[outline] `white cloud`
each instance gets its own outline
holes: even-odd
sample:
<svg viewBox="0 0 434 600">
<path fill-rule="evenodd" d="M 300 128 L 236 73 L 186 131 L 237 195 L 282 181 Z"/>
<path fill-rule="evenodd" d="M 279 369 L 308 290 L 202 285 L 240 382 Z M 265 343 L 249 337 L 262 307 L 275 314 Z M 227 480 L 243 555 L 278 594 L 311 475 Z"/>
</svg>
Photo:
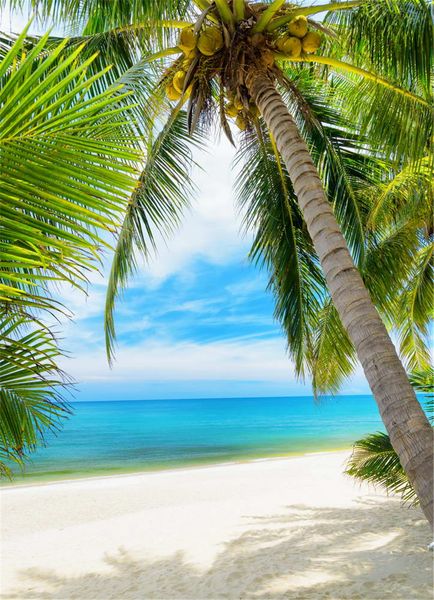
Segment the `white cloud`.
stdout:
<svg viewBox="0 0 434 600">
<path fill-rule="evenodd" d="M 169 385 L 174 382 L 203 381 L 233 381 L 283 383 L 290 391 L 295 385 L 294 367 L 287 355 L 283 338 L 262 339 L 247 336 L 230 340 L 201 343 L 151 339 L 130 347 L 119 347 L 116 355 L 117 359 L 113 369 L 109 370 L 103 351 L 83 351 L 75 358 L 68 360 L 68 371 L 74 377 L 82 382 L 111 382 L 115 385 L 121 381 L 127 381 L 131 384 L 141 382 L 150 383 L 164 381 Z M 341 393 L 367 393 L 367 385 L 362 373 L 360 369 L 344 388 Z M 309 394 L 310 388 L 307 381 L 306 390 Z"/>
<path fill-rule="evenodd" d="M 69 374 L 82 381 L 109 380 L 149 381 L 164 380 L 170 381 L 223 379 L 228 380 L 267 380 L 290 381 L 293 377 L 293 369 L 285 352 L 285 341 L 280 338 L 261 340 L 243 337 L 230 340 L 202 343 L 149 339 L 138 344 L 117 348 L 116 361 L 113 371 L 108 368 L 103 350 L 86 352 L 86 348 L 76 358 L 68 359 L 67 365 Z"/>
<path fill-rule="evenodd" d="M 139 276 L 133 285 L 146 284 L 150 286 L 160 285 L 168 276 L 177 274 L 187 279 L 191 276 L 189 267 L 193 261 L 202 259 L 212 264 L 223 265 L 235 257 L 244 260 L 247 254 L 248 244 L 240 232 L 240 219 L 234 204 L 232 163 L 235 150 L 223 139 L 218 145 L 212 147 L 208 154 L 202 153 L 196 160 L 203 166 L 204 170 L 195 169 L 193 175 L 194 182 L 198 187 L 198 193 L 190 211 L 185 215 L 183 223 L 167 242 L 160 243 L 157 256 L 141 268 Z"/>
</svg>

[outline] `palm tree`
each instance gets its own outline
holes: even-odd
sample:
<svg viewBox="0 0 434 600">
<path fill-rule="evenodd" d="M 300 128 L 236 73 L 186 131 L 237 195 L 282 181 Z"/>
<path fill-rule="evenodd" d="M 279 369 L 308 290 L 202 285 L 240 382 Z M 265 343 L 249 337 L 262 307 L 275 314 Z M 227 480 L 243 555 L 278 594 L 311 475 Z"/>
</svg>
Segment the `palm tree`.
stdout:
<svg viewBox="0 0 434 600">
<path fill-rule="evenodd" d="M 414 489 L 409 481 L 407 476 L 391 443 L 389 436 L 381 431 L 369 435 L 362 439 L 355 442 L 352 454 L 347 464 L 346 473 L 359 481 L 367 482 L 375 485 L 379 485 L 390 492 L 400 495 L 403 502 L 414 504 L 418 504 L 418 499 Z M 426 408 L 432 422 L 433 414 L 434 370 L 430 368 L 425 370 L 411 373 L 410 380 L 415 389 L 426 394 Z"/>
<path fill-rule="evenodd" d="M 86 79 L 86 71 L 92 60 L 79 61 L 81 49 L 65 53 L 65 42 L 51 52 L 47 51 L 48 35 L 44 36 L 31 48 L 27 48 L 26 29 L 17 41 L 3 38 L 0 52 L 0 237 L 0 474 L 11 476 L 10 464 L 22 465 L 23 459 L 43 441 L 47 431 L 58 429 L 70 410 L 65 398 L 65 389 L 70 382 L 57 365 L 62 353 L 47 323 L 68 310 L 54 297 L 55 285 L 68 284 L 84 290 L 89 272 L 98 268 L 102 248 L 109 247 L 109 235 L 116 227 L 135 183 L 136 165 L 139 155 L 131 135 L 128 96 L 118 88 L 100 92 L 93 90 L 103 73 Z"/>
<path fill-rule="evenodd" d="M 114 338 L 113 313 L 114 299 L 134 266 L 134 248 L 148 250 L 153 228 L 177 222 L 182 202 L 179 191 L 186 168 L 187 152 L 175 145 L 175 129 L 182 130 L 182 107 L 188 100 L 187 123 L 189 132 L 206 133 L 216 115 L 224 131 L 232 140 L 231 117 L 245 133 L 246 144 L 254 135 L 263 146 L 264 131 L 274 153 L 275 164 L 287 188 L 288 196 L 295 196 L 310 239 L 318 257 L 335 308 L 362 365 L 393 444 L 429 522 L 433 525 L 433 431 L 411 387 L 393 344 L 365 286 L 352 255 L 357 260 L 357 240 L 363 232 L 344 219 L 351 203 L 331 203 L 320 177 L 321 171 L 298 124 L 303 115 L 289 112 L 287 96 L 299 107 L 307 107 L 296 84 L 307 73 L 333 88 L 333 101 L 341 101 L 345 114 L 389 160 L 400 162 L 421 155 L 420 139 L 432 123 L 429 84 L 432 31 L 428 4 L 421 0 L 396 0 L 335 2 L 321 6 L 301 7 L 278 0 L 269 3 L 223 0 L 187 2 L 140 2 L 115 3 L 110 10 L 99 0 L 80 2 L 66 0 L 54 3 L 56 14 L 84 22 L 83 34 L 71 42 L 71 47 L 84 41 L 92 51 L 97 45 L 108 52 L 100 60 L 119 56 L 118 71 L 121 80 L 123 66 L 138 74 L 138 66 L 149 93 L 150 132 L 160 131 L 154 139 L 150 134 L 147 164 L 130 201 L 118 241 L 109 286 L 107 305 L 107 341 L 110 354 Z M 293 250 L 280 244 L 281 256 L 289 256 L 287 272 L 297 256 L 293 239 Z M 328 28 L 311 18 L 324 10 L 331 13 Z M 288 205 L 284 225 L 295 234 L 304 225 L 294 226 Z M 169 166 L 168 174 L 155 178 L 162 156 Z M 163 61 L 165 69 L 161 76 L 157 67 L 149 67 L 151 60 Z M 161 99 L 163 91 L 174 104 L 169 112 Z M 53 3 L 36 0 L 34 4 L 50 9 Z M 414 72 L 423 86 L 408 82 Z M 350 243 L 349 249 L 337 220 Z M 277 288 L 283 282 L 276 274 Z"/>
<path fill-rule="evenodd" d="M 416 164 L 412 162 L 402 168 L 385 170 L 381 164 L 375 164 L 373 168 L 381 173 L 380 182 L 363 188 L 357 195 L 363 195 L 366 212 L 364 219 L 365 236 L 364 257 L 359 269 L 377 308 L 388 326 L 393 329 L 398 341 L 399 349 L 408 371 L 425 371 L 430 368 L 429 343 L 429 326 L 432 316 L 433 264 L 432 191 L 430 158 L 428 153 Z M 305 358 L 313 380 L 315 393 L 320 394 L 338 391 L 343 382 L 354 370 L 356 364 L 354 348 L 342 328 L 329 296 L 325 295 L 319 318 L 312 319 L 312 351 Z"/>
</svg>

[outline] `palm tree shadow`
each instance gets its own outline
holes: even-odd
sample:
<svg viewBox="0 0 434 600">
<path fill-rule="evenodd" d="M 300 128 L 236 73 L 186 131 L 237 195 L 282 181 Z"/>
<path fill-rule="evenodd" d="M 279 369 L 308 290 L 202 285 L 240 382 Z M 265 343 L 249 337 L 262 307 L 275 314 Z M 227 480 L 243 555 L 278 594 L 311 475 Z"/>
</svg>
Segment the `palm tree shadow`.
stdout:
<svg viewBox="0 0 434 600">
<path fill-rule="evenodd" d="M 432 576 L 431 558 L 424 545 L 429 536 L 429 528 L 419 510 L 404 510 L 396 503 L 376 504 L 373 512 L 369 504 L 354 508 L 311 508 L 300 505 L 290 505 L 280 514 L 267 517 L 245 517 L 250 528 L 239 537 L 229 542 L 207 570 L 202 570 L 187 561 L 180 551 L 161 560 L 138 560 L 122 549 L 114 556 L 105 557 L 108 573 L 87 573 L 72 577 L 63 577 L 50 570 L 29 569 L 21 572 L 23 585 L 5 597 L 9 599 L 80 600 L 128 600 L 157 599 L 161 600 L 236 599 L 317 599 L 410 600 L 430 597 Z"/>
</svg>

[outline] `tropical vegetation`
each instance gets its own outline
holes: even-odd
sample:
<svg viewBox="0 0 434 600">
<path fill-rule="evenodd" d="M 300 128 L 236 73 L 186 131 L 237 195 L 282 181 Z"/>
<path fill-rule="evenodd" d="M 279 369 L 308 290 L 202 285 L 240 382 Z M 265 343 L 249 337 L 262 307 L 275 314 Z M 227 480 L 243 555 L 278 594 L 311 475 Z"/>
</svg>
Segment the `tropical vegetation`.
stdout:
<svg viewBox="0 0 434 600">
<path fill-rule="evenodd" d="M 237 191 L 247 226 L 256 232 L 251 257 L 270 271 L 270 286 L 276 298 L 276 314 L 286 333 L 289 351 L 300 374 L 311 374 L 318 392 L 337 388 L 354 367 L 356 357 L 361 362 L 394 447 L 429 521 L 433 520 L 432 431 L 373 301 L 387 326 L 395 326 L 400 333 L 402 355 L 417 366 L 428 359 L 424 339 L 429 318 L 430 260 L 432 228 L 429 223 L 432 118 L 431 77 L 432 22 L 428 3 L 423 0 L 358 0 L 302 7 L 279 0 L 267 3 L 222 0 L 189 2 L 132 1 L 107 5 L 99 0 L 34 0 L 33 4 L 43 16 L 73 24 L 80 29 L 69 40 L 60 42 L 71 55 L 79 48 L 81 59 L 94 58 L 87 66 L 87 77 L 96 77 L 94 95 L 116 84 L 127 86 L 140 110 L 133 110 L 135 134 L 147 159 L 125 211 L 117 240 L 107 297 L 106 316 L 107 351 L 112 360 L 115 337 L 114 312 L 116 298 L 136 267 L 138 251 L 148 256 L 153 249 L 157 231 L 166 233 L 178 223 L 191 195 L 191 148 L 211 136 L 216 125 L 234 142 L 234 126 L 240 129 Z M 322 12 L 328 12 L 324 22 L 312 18 Z M 424 182 L 417 192 L 410 180 Z M 51 37 L 50 43 L 57 49 L 60 40 Z M 38 41 L 27 39 L 30 48 Z"/>
<path fill-rule="evenodd" d="M 65 391 L 70 383 L 58 364 L 63 353 L 49 324 L 69 311 L 57 300 L 56 289 L 61 285 L 70 285 L 85 290 L 88 274 L 99 267 L 101 250 L 109 245 L 109 236 L 117 227 L 135 183 L 138 154 L 130 129 L 129 101 L 120 86 L 100 92 L 95 89 L 104 73 L 87 78 L 87 70 L 94 58 L 81 59 L 81 48 L 65 53 L 66 41 L 47 51 L 48 34 L 28 49 L 25 32 L 12 44 L 6 38 L 0 49 L 0 161 L 1 167 L 0 216 L 0 471 L 10 476 L 10 464 L 21 464 L 26 455 L 43 441 L 46 432 L 57 429 L 69 412 Z"/>
<path fill-rule="evenodd" d="M 355 442 L 352 454 L 347 464 L 346 473 L 357 480 L 380 486 L 388 492 L 400 495 L 403 501 L 412 505 L 418 505 L 418 498 L 415 491 L 408 478 L 391 443 L 389 436 L 383 432 L 375 432 Z M 425 394 L 425 401 L 426 409 L 432 423 L 434 422 L 434 373 L 432 368 L 425 371 L 415 372 L 410 379 L 412 384 L 416 390 Z"/>
</svg>

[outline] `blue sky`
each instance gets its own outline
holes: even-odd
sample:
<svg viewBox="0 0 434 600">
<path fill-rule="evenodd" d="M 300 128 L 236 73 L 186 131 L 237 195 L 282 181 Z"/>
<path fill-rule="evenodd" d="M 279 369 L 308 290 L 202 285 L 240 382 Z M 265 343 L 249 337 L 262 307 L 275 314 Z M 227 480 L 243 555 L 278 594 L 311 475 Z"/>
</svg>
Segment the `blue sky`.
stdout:
<svg viewBox="0 0 434 600">
<path fill-rule="evenodd" d="M 247 256 L 251 239 L 241 233 L 241 218 L 234 206 L 232 187 L 234 174 L 231 168 L 233 150 L 224 140 L 214 146 L 200 160 L 206 171 L 195 170 L 193 174 L 199 191 L 181 227 L 166 243 L 161 244 L 157 255 L 146 265 L 142 266 L 118 306 L 117 315 L 118 346 L 113 370 L 108 369 L 104 353 L 102 314 L 105 290 L 104 278 L 94 279 L 87 299 L 73 290 L 64 290 L 64 300 L 75 312 L 75 322 L 63 324 L 64 346 L 72 355 L 63 366 L 78 382 L 78 397 L 84 399 L 127 399 L 294 395 L 311 395 L 311 385 L 296 380 L 293 367 L 286 353 L 286 343 L 279 326 L 273 319 L 273 298 L 266 290 L 268 276 L 249 263 Z M 368 386 L 359 371 L 342 391 L 346 393 L 368 393 Z"/>
<path fill-rule="evenodd" d="M 194 176 L 198 191 L 191 210 L 186 216 L 183 224 L 167 243 L 160 244 L 158 254 L 147 265 L 143 264 L 118 306 L 117 315 L 118 344 L 114 368 L 109 370 L 105 356 L 102 315 L 104 306 L 105 276 L 92 276 L 87 297 L 73 289 L 63 288 L 62 295 L 65 303 L 74 312 L 74 320 L 56 325 L 62 346 L 70 354 L 61 365 L 76 381 L 76 399 L 81 400 L 103 400 L 288 395 L 311 395 L 311 385 L 296 380 L 293 367 L 286 353 L 285 340 L 278 325 L 273 319 L 273 299 L 266 290 L 267 276 L 249 264 L 247 256 L 251 240 L 240 232 L 242 221 L 235 208 L 232 190 L 233 174 L 231 167 L 233 150 L 225 141 L 215 141 L 208 154 L 197 158 L 206 171 L 195 170 Z M 361 394 L 370 392 L 364 377 L 359 370 L 343 389 L 342 393 Z M 3 14 L 3 26 L 17 30 L 25 19 L 10 19 L 6 10 Z"/>
</svg>

